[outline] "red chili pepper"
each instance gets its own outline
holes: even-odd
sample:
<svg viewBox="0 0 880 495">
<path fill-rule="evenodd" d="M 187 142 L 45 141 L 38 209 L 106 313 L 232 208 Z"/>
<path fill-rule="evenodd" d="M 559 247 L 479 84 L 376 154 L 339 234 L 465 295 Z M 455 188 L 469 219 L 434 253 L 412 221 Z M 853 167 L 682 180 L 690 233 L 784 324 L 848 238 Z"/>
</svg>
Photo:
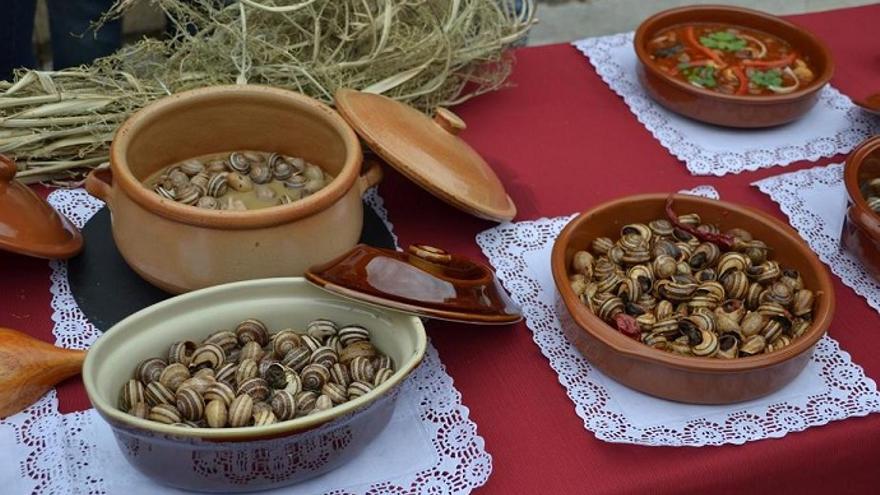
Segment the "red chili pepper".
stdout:
<svg viewBox="0 0 880 495">
<path fill-rule="evenodd" d="M 674 195 L 670 195 L 667 199 L 665 208 L 668 220 L 676 227 L 687 232 L 703 242 L 711 242 L 716 244 L 721 248 L 725 250 L 732 250 L 737 239 L 734 236 L 701 231 L 688 225 L 679 222 L 678 216 L 673 209 Z"/>
<path fill-rule="evenodd" d="M 640 340 L 641 331 L 637 321 L 631 316 L 622 312 L 615 315 L 614 320 L 618 331 L 627 336 L 636 340 Z"/>
<path fill-rule="evenodd" d="M 796 53 L 792 53 L 781 59 L 765 61 L 766 60 L 761 60 L 747 59 L 742 61 L 742 65 L 750 67 L 769 68 L 784 67 L 790 65 L 796 58 Z"/>
<path fill-rule="evenodd" d="M 748 80 L 744 71 L 740 67 L 736 66 L 732 66 L 731 68 L 734 73 L 739 81 L 739 86 L 736 92 L 737 95 L 741 95 L 746 94 L 748 87 Z"/>
<path fill-rule="evenodd" d="M 704 46 L 697 40 L 693 26 L 688 26 L 685 31 L 686 40 L 695 48 L 706 55 L 722 68 L 726 66 L 723 60 L 712 50 Z"/>
</svg>

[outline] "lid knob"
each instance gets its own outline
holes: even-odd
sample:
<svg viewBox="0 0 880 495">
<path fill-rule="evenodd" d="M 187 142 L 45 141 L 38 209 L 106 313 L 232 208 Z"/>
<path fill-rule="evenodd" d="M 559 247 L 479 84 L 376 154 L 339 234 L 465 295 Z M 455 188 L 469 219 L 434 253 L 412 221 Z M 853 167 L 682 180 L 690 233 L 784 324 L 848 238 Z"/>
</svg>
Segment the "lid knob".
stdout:
<svg viewBox="0 0 880 495">
<path fill-rule="evenodd" d="M 435 113 L 434 120 L 438 125 L 451 134 L 456 135 L 467 127 L 466 123 L 461 118 L 451 111 L 443 107 L 437 107 Z"/>
<path fill-rule="evenodd" d="M 449 253 L 442 249 L 426 245 L 418 244 L 408 246 L 408 252 L 420 259 L 431 262 L 445 265 L 450 263 L 452 258 Z"/>
<path fill-rule="evenodd" d="M 0 154 L 0 182 L 8 182 L 12 181 L 15 176 L 17 172 L 17 168 L 15 164 L 11 159 L 4 155 Z"/>
</svg>

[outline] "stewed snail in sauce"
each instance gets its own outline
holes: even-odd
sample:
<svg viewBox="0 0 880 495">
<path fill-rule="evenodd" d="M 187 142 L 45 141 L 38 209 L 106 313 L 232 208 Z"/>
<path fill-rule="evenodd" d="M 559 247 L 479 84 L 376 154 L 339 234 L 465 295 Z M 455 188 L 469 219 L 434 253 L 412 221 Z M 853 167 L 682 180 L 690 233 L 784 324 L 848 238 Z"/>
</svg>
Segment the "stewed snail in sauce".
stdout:
<svg viewBox="0 0 880 495">
<path fill-rule="evenodd" d="M 774 35 L 748 28 L 726 24 L 706 23 L 691 23 L 675 26 L 662 30 L 648 42 L 647 50 L 654 65 L 661 71 L 692 86 L 721 94 L 758 96 L 790 93 L 808 85 L 815 77 L 815 71 L 807 57 L 799 53 L 788 42 Z"/>
</svg>

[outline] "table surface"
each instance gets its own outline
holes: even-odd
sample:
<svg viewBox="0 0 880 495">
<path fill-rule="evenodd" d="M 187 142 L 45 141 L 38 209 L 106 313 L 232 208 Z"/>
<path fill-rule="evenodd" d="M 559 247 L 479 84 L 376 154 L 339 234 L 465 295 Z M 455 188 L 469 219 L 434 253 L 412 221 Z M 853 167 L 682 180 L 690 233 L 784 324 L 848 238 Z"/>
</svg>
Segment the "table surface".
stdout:
<svg viewBox="0 0 880 495">
<path fill-rule="evenodd" d="M 480 494 L 542 493 L 738 493 L 748 490 L 812 493 L 874 493 L 880 481 L 880 415 L 849 419 L 775 439 L 730 446 L 696 448 L 650 447 L 604 443 L 589 433 L 525 325 L 484 328 L 432 321 L 428 331 L 493 457 L 494 472 Z M 510 88 L 477 98 L 455 109 L 469 124 L 462 134 L 495 168 L 519 208 L 518 221 L 569 214 L 622 195 L 649 192 L 667 192 L 709 183 L 727 200 L 750 205 L 786 220 L 775 204 L 749 183 L 767 176 L 845 160 L 843 156 L 724 177 L 694 177 L 639 124 L 622 101 L 601 80 L 584 57 L 569 45 L 519 49 Z M 428 243 L 482 259 L 473 237 L 494 224 L 466 216 L 434 198 L 390 170 L 380 189 L 402 245 Z M 880 5 L 789 17 L 825 39 L 838 61 L 833 85 L 854 98 L 880 89 L 880 45 L 873 30 L 880 22 Z M 47 262 L 0 252 L 0 326 L 14 327 L 53 343 Z M 838 310 L 829 332 L 871 378 L 880 379 L 880 316 L 835 277 Z M 89 408 L 80 379 L 75 378 L 58 387 L 62 413 Z"/>
</svg>

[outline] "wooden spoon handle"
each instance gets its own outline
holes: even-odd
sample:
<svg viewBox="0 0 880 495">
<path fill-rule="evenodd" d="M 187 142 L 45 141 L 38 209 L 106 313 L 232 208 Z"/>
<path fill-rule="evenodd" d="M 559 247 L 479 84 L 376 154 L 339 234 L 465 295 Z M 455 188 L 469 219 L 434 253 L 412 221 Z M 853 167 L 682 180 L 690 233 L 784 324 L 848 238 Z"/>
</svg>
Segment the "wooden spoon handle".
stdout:
<svg viewBox="0 0 880 495">
<path fill-rule="evenodd" d="M 87 351 L 58 348 L 18 331 L 0 327 L 0 418 L 5 418 L 21 411 L 35 402 L 59 382 L 80 372 Z"/>
</svg>

